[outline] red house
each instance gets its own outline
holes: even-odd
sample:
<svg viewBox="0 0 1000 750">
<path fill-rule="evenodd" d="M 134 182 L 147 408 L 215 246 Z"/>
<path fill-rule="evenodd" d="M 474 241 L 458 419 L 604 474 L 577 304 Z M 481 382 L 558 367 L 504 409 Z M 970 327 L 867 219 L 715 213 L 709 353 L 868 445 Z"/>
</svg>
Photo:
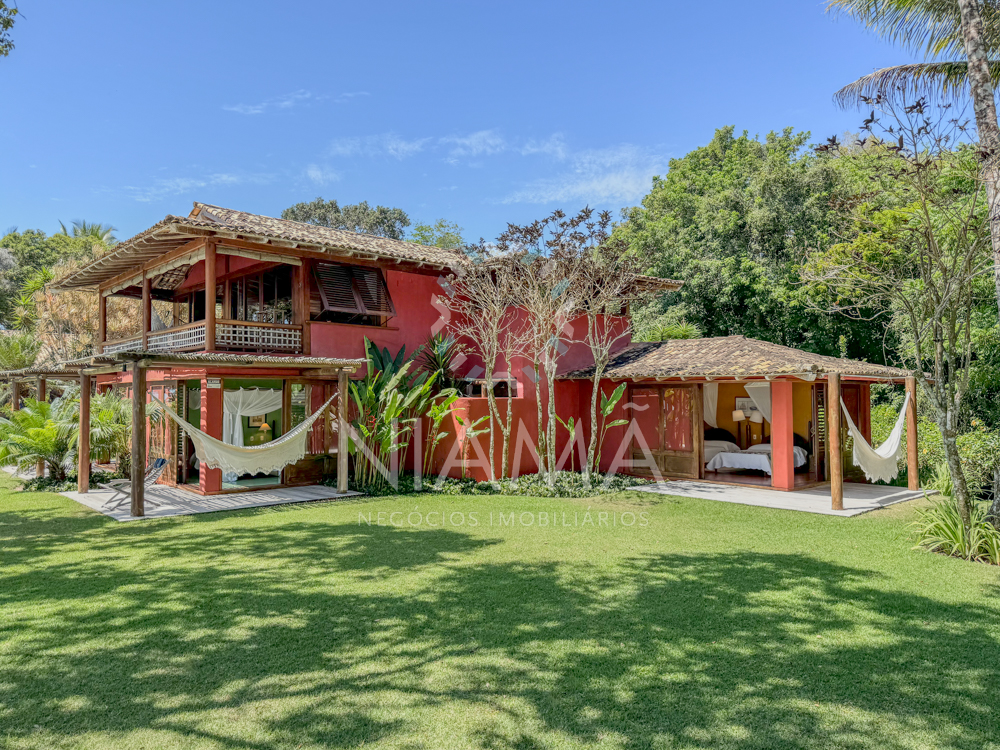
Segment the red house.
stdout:
<svg viewBox="0 0 1000 750">
<path fill-rule="evenodd" d="M 441 281 L 468 261 L 460 252 L 256 215 L 198 203 L 187 217 L 169 216 L 54 284 L 57 290 L 92 290 L 101 297 L 99 339 L 94 356 L 53 369 L 5 373 L 9 380 L 79 377 L 82 385 L 81 424 L 87 423 L 90 391 L 117 388 L 144 396 L 135 400 L 137 429 L 145 427 L 144 402 L 153 396 L 210 436 L 240 445 L 262 444 L 287 432 L 336 393 L 346 393 L 348 379 L 364 367 L 364 338 L 395 353 L 403 345 L 411 353 L 447 325 Z M 867 436 L 870 382 L 901 382 L 908 377 L 903 370 L 817 355 L 741 337 L 633 344 L 626 336 L 601 385 L 608 391 L 624 380 L 630 387 L 615 416 L 631 423 L 610 433 L 602 468 L 621 468 L 629 458 L 640 462 L 626 470 L 731 483 L 762 484 L 786 490 L 829 481 L 835 504 L 841 479 L 839 443 L 841 394 L 856 427 Z M 338 421 L 324 418 L 312 427 L 307 458 L 273 473 L 237 476 L 202 467 L 186 433 L 169 422 L 150 425 L 148 441 L 135 441 L 132 463 L 144 466 L 147 454 L 168 459 L 160 481 L 204 495 L 315 482 L 336 469 L 339 489 L 347 488 L 346 399 L 339 399 Z M 555 392 L 560 418 L 575 417 L 588 437 L 592 379 L 589 349 L 580 343 L 565 353 Z M 531 442 L 536 441 L 535 388 L 527 361 L 509 363 L 510 398 Z M 107 304 L 114 298 L 133 298 L 141 334 L 117 340 L 107 337 Z M 467 397 L 459 400 L 456 412 L 466 423 L 488 413 L 485 397 Z M 751 467 L 731 466 L 715 457 L 761 452 Z M 454 421 L 437 463 L 443 463 L 463 429 Z M 513 469 L 519 473 L 537 470 L 529 451 L 522 451 Z M 143 514 L 142 480 L 133 483 L 133 513 Z M 915 406 L 911 413 L 911 483 L 915 483 Z M 80 467 L 90 467 L 87 430 L 81 431 Z M 649 280 L 664 292 L 679 288 L 675 281 Z M 80 471 L 80 492 L 87 492 L 88 472 Z M 557 454 L 567 453 L 562 429 Z M 478 362 L 470 357 L 464 368 L 472 373 Z M 481 465 L 472 474 L 486 479 Z"/>
</svg>

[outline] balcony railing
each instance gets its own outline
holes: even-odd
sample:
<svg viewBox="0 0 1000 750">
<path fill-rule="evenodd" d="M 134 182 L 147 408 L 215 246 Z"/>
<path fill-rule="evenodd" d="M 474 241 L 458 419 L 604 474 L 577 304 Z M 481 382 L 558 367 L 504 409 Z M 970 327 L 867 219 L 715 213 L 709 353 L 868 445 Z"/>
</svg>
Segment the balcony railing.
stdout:
<svg viewBox="0 0 1000 750">
<path fill-rule="evenodd" d="M 215 351 L 251 352 L 302 353 L 302 326 L 227 320 L 218 320 L 216 324 Z M 194 323 L 149 333 L 145 350 L 155 352 L 206 351 L 206 326 L 203 320 Z M 108 354 L 127 351 L 139 351 L 143 349 L 141 335 L 127 339 L 105 342 L 102 351 Z"/>
<path fill-rule="evenodd" d="M 302 353 L 302 333 L 301 326 L 272 324 L 242 321 L 220 320 L 216 326 L 216 348 L 221 350 L 236 351 L 254 351 Z"/>
</svg>

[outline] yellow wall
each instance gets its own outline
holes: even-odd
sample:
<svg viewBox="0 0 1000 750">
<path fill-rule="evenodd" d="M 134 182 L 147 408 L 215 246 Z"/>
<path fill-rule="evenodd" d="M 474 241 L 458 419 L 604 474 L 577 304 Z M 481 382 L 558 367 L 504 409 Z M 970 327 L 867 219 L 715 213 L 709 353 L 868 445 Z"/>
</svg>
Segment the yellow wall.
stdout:
<svg viewBox="0 0 1000 750">
<path fill-rule="evenodd" d="M 812 407 L 811 384 L 803 382 L 793 382 L 793 427 L 794 432 L 809 440 L 809 423 L 812 418 Z"/>
<path fill-rule="evenodd" d="M 717 421 L 720 428 L 727 430 L 736 436 L 740 437 L 739 427 L 732 421 L 732 412 L 735 408 L 735 398 L 746 398 L 748 394 L 742 384 L 728 383 L 719 383 Z M 808 439 L 809 433 L 809 422 L 812 418 L 811 384 L 803 382 L 794 382 L 793 387 L 793 428 L 796 433 Z M 751 424 L 752 444 L 761 442 L 762 425 Z M 765 423 L 766 432 L 770 436 L 771 428 L 769 423 Z M 740 426 L 745 430 L 745 422 Z"/>
</svg>

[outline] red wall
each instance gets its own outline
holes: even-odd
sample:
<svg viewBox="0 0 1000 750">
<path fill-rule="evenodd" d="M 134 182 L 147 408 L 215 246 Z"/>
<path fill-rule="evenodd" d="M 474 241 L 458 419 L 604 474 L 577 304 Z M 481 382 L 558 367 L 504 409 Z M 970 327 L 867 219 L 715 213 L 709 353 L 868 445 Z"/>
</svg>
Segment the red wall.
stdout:
<svg viewBox="0 0 1000 750">
<path fill-rule="evenodd" d="M 434 304 L 435 297 L 442 292 L 437 276 L 433 276 L 386 270 L 385 275 L 390 295 L 396 310 L 396 316 L 390 319 L 387 327 L 382 327 L 314 322 L 310 323 L 312 356 L 350 358 L 365 358 L 364 339 L 368 337 L 381 348 L 388 348 L 394 356 L 404 344 L 408 354 L 427 342 L 432 333 L 440 330 L 440 326 L 435 327 L 441 317 Z"/>
</svg>

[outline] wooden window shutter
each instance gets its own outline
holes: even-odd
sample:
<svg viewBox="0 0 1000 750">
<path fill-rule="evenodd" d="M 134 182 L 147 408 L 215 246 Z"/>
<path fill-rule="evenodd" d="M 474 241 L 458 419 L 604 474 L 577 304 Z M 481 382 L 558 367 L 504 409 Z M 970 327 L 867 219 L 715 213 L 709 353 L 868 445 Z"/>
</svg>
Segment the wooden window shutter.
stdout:
<svg viewBox="0 0 1000 750">
<path fill-rule="evenodd" d="M 371 315 L 394 316 L 395 312 L 383 275 L 379 269 L 354 267 L 353 272 L 356 285 L 367 313 Z"/>
<path fill-rule="evenodd" d="M 395 316 L 395 310 L 382 273 L 379 269 L 317 263 L 313 267 L 323 310 L 380 316 Z"/>
<path fill-rule="evenodd" d="M 360 297 L 355 291 L 350 267 L 330 264 L 316 263 L 313 267 L 323 309 L 331 311 L 362 314 L 364 310 Z"/>
</svg>

